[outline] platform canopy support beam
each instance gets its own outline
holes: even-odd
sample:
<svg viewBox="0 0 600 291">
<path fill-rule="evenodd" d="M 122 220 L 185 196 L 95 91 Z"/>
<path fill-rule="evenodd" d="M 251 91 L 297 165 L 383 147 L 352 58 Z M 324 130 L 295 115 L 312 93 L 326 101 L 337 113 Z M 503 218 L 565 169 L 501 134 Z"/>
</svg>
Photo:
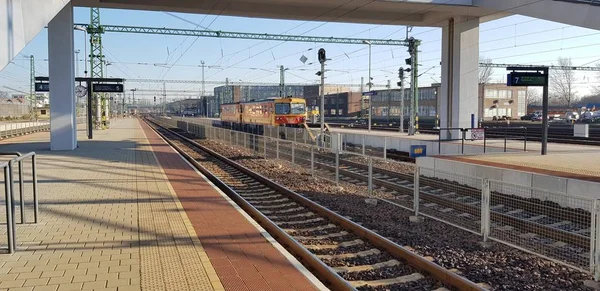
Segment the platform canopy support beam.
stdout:
<svg viewBox="0 0 600 291">
<path fill-rule="evenodd" d="M 442 65 L 441 92 L 438 96 L 440 123 L 440 128 L 467 128 L 476 127 L 478 117 L 478 97 L 479 93 L 478 76 L 479 54 L 479 18 L 456 17 L 448 20 L 442 29 Z M 449 136 L 453 131 L 441 131 L 442 139 L 457 138 Z"/>
<path fill-rule="evenodd" d="M 68 3 L 62 9 L 48 24 L 48 44 L 49 66 L 49 76 L 52 81 L 49 98 L 50 102 L 50 146 L 51 150 L 73 150 L 77 147 L 76 112 L 76 103 L 74 87 L 75 74 L 73 28 L 73 10 L 72 3 Z"/>
</svg>

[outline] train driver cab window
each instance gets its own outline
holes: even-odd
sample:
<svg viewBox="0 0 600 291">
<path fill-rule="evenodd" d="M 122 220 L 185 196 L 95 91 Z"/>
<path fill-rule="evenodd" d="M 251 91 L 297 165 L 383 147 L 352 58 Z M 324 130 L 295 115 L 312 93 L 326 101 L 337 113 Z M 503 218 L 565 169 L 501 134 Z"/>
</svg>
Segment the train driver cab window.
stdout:
<svg viewBox="0 0 600 291">
<path fill-rule="evenodd" d="M 306 112 L 306 108 L 305 104 L 301 103 L 291 103 L 291 113 L 294 114 L 303 114 Z"/>
<path fill-rule="evenodd" d="M 276 103 L 275 106 L 275 113 L 278 114 L 290 114 L 290 104 L 286 103 Z"/>
</svg>

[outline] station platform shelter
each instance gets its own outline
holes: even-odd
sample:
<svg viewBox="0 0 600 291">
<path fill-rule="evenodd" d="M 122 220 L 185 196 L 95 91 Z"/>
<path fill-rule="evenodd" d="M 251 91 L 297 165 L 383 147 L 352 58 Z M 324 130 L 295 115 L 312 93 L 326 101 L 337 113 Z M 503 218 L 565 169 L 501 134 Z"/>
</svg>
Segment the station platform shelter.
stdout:
<svg viewBox="0 0 600 291">
<path fill-rule="evenodd" d="M 37 165 L 39 208 L 39 223 L 32 223 L 32 212 L 28 188 L 32 185 L 25 182 L 25 224 L 20 221 L 20 202 L 16 200 L 16 252 L 7 254 L 6 228 L 0 224 L 0 290 L 298 290 L 322 290 L 326 288 L 246 214 L 174 151 L 170 146 L 137 118 L 113 119 L 111 129 L 96 132 L 93 140 L 85 140 L 85 128 L 78 128 L 79 146 L 75 151 L 50 151 L 50 132 L 41 132 L 3 140 L 0 144 L 0 152 L 16 151 L 37 153 Z M 0 222 L 6 217 L 5 208 L 0 206 Z M 26 167 L 25 176 L 32 170 Z"/>
</svg>

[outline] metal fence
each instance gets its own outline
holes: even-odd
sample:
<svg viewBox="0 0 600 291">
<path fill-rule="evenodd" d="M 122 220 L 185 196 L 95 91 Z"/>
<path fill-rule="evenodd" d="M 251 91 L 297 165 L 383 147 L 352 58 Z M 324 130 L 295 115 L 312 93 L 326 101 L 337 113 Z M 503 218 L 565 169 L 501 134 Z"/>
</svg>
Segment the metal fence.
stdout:
<svg viewBox="0 0 600 291">
<path fill-rule="evenodd" d="M 37 122 L 31 121 L 33 122 L 6 123 L 0 125 L 0 139 L 4 139 L 22 135 L 38 132 L 50 130 L 50 126 L 49 122 Z"/>
<path fill-rule="evenodd" d="M 8 253 L 14 253 L 17 248 L 16 223 L 16 205 L 14 184 L 18 182 L 20 224 L 24 224 L 28 223 L 26 217 L 26 195 L 25 186 L 26 180 L 24 168 L 27 159 L 31 159 L 31 183 L 33 211 L 33 223 L 36 224 L 39 222 L 39 216 L 38 187 L 36 163 L 36 152 L 30 152 L 26 154 L 22 154 L 18 152 L 2 152 L 0 155 L 5 156 L 17 156 L 8 161 L 0 163 L 0 167 L 4 172 L 4 205 L 5 207 L 7 247 Z M 14 177 L 14 168 L 16 163 L 18 170 L 18 175 L 16 180 Z"/>
<path fill-rule="evenodd" d="M 283 139 L 272 131 L 265 131 L 265 135 L 257 135 L 199 124 L 191 125 L 185 122 L 162 119 L 162 121 L 194 134 L 251 150 L 254 155 L 288 162 L 293 166 L 307 170 L 314 176 L 336 183 L 349 183 L 359 187 L 364 187 L 367 197 L 380 199 L 412 211 L 417 216 L 425 216 L 460 228 L 481 236 L 483 241 L 494 240 L 594 274 L 600 280 L 600 200 L 574 196 L 473 176 L 469 176 L 422 167 L 409 163 L 404 163 L 366 154 L 368 150 L 354 148 L 343 140 L 331 139 L 325 148 L 313 142 L 305 143 L 300 130 L 284 131 L 286 137 L 297 137 L 290 139 Z"/>
<path fill-rule="evenodd" d="M 438 153 L 442 153 L 442 145 L 444 142 L 455 141 L 461 141 L 460 154 L 465 154 L 465 142 L 468 141 L 483 140 L 483 153 L 489 152 L 490 148 L 502 149 L 503 152 L 507 152 L 510 148 L 508 146 L 510 142 L 513 146 L 515 142 L 522 142 L 522 148 L 525 153 L 527 150 L 527 140 L 528 136 L 527 127 L 486 127 L 482 128 L 440 128 L 438 138 Z M 500 142 L 500 145 L 494 142 Z"/>
</svg>

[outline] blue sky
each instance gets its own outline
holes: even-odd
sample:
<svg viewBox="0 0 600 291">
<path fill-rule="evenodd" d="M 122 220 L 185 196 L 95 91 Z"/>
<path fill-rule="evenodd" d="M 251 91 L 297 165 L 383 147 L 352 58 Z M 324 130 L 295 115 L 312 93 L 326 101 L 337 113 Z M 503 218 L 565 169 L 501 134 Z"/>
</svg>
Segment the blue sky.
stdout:
<svg viewBox="0 0 600 291">
<path fill-rule="evenodd" d="M 348 45 L 207 38 L 117 33 L 108 33 L 103 36 L 104 53 L 111 64 L 108 68 L 108 76 L 128 78 L 201 80 L 201 69 L 198 65 L 203 61 L 209 66 L 205 73 L 206 80 L 225 82 L 225 78 L 236 81 L 279 83 L 279 65 L 291 68 L 286 73 L 286 82 L 311 83 L 319 81 L 315 73 L 319 69 L 318 64 L 307 65 L 316 60 L 316 50 L 321 47 L 326 48 L 328 57 L 334 59 L 329 61 L 327 83 L 345 83 L 360 84 L 360 77 L 368 77 L 368 45 Z M 559 57 L 571 57 L 574 65 L 594 65 L 600 61 L 599 40 L 600 32 L 521 16 L 513 16 L 482 24 L 480 28 L 480 55 L 492 59 L 494 63 L 551 64 Z M 195 29 L 197 24 L 215 30 L 302 35 L 373 38 L 405 38 L 405 27 L 395 26 L 294 21 L 153 12 L 101 9 L 101 23 L 106 24 Z M 440 81 L 441 41 L 441 29 L 427 27 L 416 27 L 410 35 L 423 41 L 420 50 L 421 72 L 430 70 L 419 79 L 421 86 Z M 372 74 L 375 84 L 384 85 L 391 79 L 393 86 L 397 81 L 397 70 L 408 56 L 405 47 L 372 46 Z M 0 73 L 0 91 L 11 91 L 2 86 L 28 92 L 29 61 L 20 56 Z M 47 75 L 47 31 L 43 30 L 20 54 L 27 56 L 33 54 L 36 59 L 36 75 Z M 600 84 L 600 76 L 595 72 L 576 72 L 577 90 L 580 96 L 587 94 L 592 86 Z M 74 31 L 75 48 L 80 50 L 79 73 L 83 75 L 84 32 Z M 201 92 L 201 84 L 167 84 L 167 89 Z M 75 23 L 89 23 L 89 8 L 75 8 Z M 127 82 L 126 87 L 147 90 L 154 90 L 162 88 L 161 84 Z M 493 77 L 495 81 L 504 82 L 506 70 L 496 69 Z M 151 92 L 139 93 L 139 97 L 151 98 L 156 94 Z M 304 54 L 309 60 L 304 64 L 298 59 Z M 193 93 L 177 93 L 172 97 L 183 97 Z M 215 85 L 206 85 L 206 91 L 210 93 Z"/>
</svg>

